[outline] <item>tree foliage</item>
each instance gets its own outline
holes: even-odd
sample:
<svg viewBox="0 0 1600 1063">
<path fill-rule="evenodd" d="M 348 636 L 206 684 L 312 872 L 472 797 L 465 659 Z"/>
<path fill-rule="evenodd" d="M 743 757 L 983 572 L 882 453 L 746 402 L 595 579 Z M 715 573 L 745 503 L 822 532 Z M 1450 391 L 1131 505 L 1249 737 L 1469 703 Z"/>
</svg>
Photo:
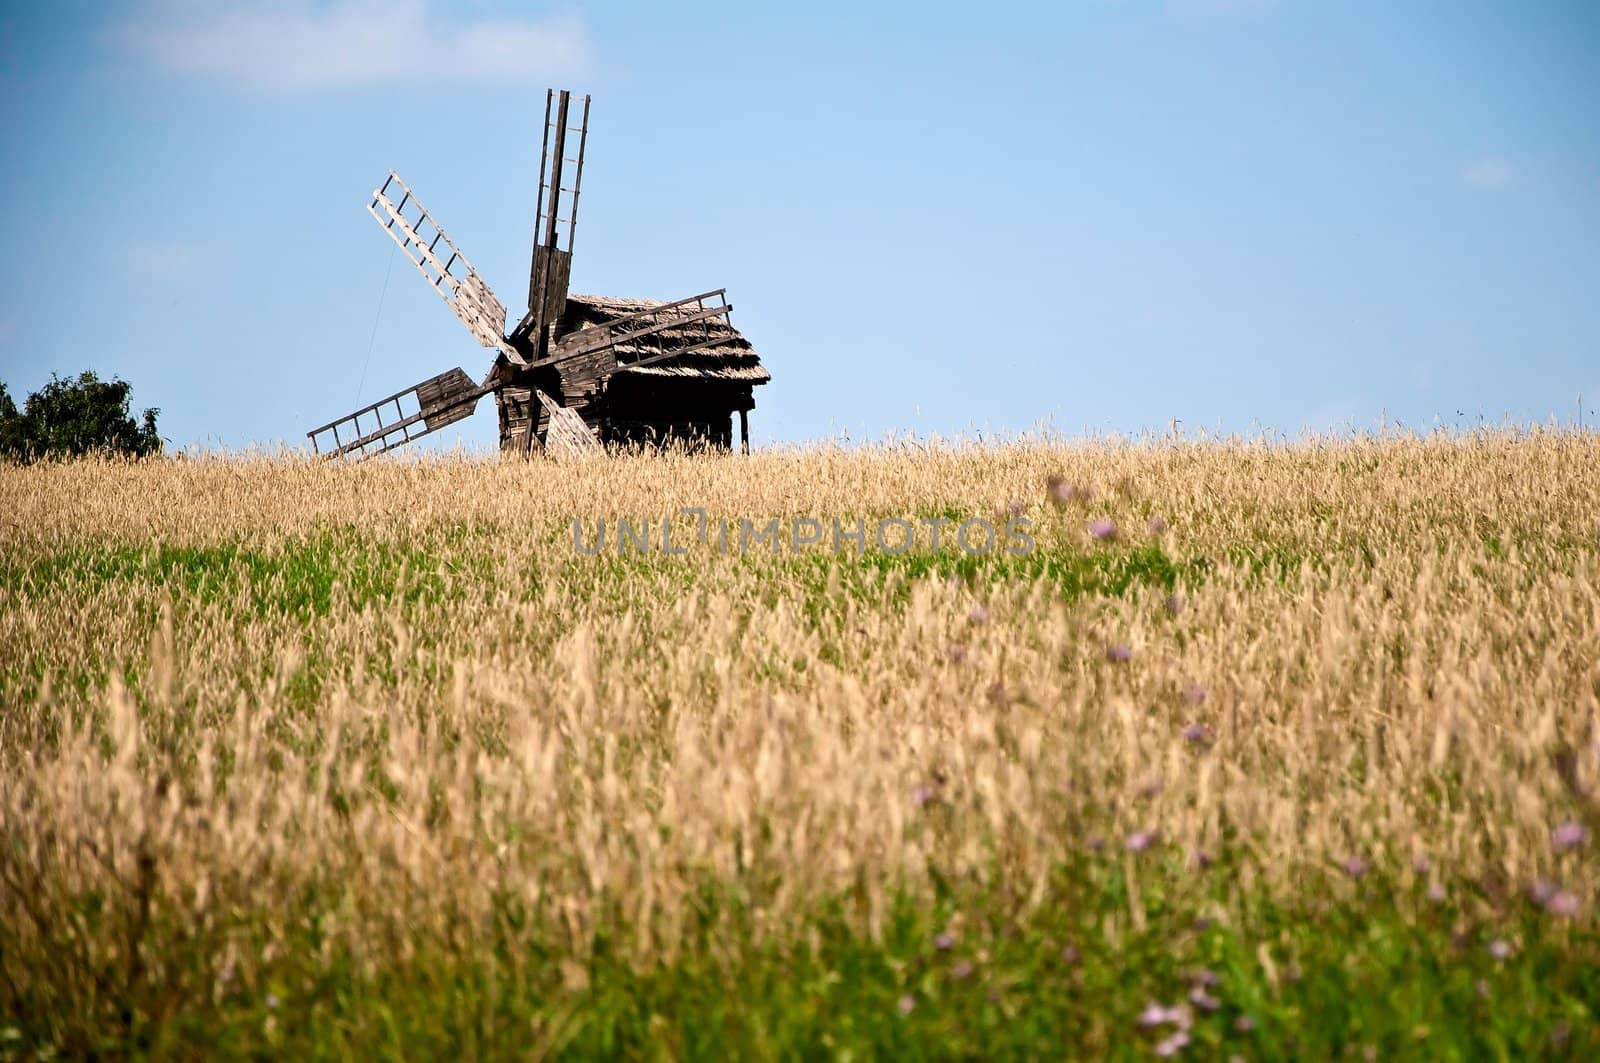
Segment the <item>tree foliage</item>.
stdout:
<svg viewBox="0 0 1600 1063">
<path fill-rule="evenodd" d="M 156 425 L 159 409 L 146 409 L 136 421 L 130 409 L 131 384 L 119 379 L 101 381 L 95 373 L 86 371 L 74 379 L 52 376 L 50 382 L 29 396 L 20 411 L 0 381 L 0 459 L 27 461 L 49 456 L 78 456 L 90 454 L 115 454 L 136 457 L 160 452 L 162 444 Z"/>
</svg>

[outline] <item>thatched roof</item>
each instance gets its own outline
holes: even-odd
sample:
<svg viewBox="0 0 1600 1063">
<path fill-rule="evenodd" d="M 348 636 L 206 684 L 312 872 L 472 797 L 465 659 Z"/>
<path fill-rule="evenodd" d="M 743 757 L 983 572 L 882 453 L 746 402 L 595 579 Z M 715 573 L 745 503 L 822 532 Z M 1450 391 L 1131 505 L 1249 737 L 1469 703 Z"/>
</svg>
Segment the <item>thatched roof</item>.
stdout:
<svg viewBox="0 0 1600 1063">
<path fill-rule="evenodd" d="M 698 322 L 680 329 L 670 328 L 639 341 L 639 345 L 619 344 L 616 349 L 619 361 L 654 356 L 675 346 L 701 342 L 709 336 L 719 341 L 713 345 L 637 368 L 621 368 L 617 372 L 645 376 L 692 378 L 747 383 L 753 386 L 767 383 L 771 379 L 752 346 L 739 331 L 719 318 L 708 322 Z M 557 326 L 557 334 L 605 323 L 616 318 L 664 304 L 658 301 L 586 295 L 569 295 L 565 310 Z M 696 310 L 692 305 L 672 312 L 687 316 Z"/>
</svg>

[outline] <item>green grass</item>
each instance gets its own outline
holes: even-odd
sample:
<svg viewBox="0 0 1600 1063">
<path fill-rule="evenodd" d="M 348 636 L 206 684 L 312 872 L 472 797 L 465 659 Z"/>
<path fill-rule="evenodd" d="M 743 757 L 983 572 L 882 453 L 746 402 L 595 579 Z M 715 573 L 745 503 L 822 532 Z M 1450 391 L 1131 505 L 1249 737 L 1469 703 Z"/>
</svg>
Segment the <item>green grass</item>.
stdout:
<svg viewBox="0 0 1600 1063">
<path fill-rule="evenodd" d="M 909 553 L 897 555 L 875 550 L 860 556 L 857 572 L 895 573 L 905 586 L 916 579 L 957 577 L 970 583 L 985 584 L 1016 581 L 1031 582 L 1042 580 L 1056 587 L 1064 597 L 1121 596 L 1137 585 L 1173 590 L 1180 582 L 1199 582 L 1210 564 L 1203 559 L 1177 563 L 1157 545 L 1142 545 L 1129 548 L 1096 548 L 1084 551 L 1038 550 L 1026 555 L 947 553 Z"/>
<path fill-rule="evenodd" d="M 140 548 L 82 543 L 24 565 L 0 566 L 0 592 L 91 594 L 119 583 L 152 583 L 202 603 L 226 601 L 242 590 L 253 615 L 327 616 L 339 590 L 354 607 L 399 596 L 412 603 L 443 591 L 443 568 L 439 557 L 426 551 L 363 539 L 352 533 L 329 533 L 293 540 L 279 550 L 267 552 L 233 542 L 201 547 L 160 544 Z"/>
<path fill-rule="evenodd" d="M 337 887 L 298 899 L 286 940 L 257 985 L 213 989 L 204 939 L 157 916 L 143 933 L 162 967 L 40 979 L 52 994 L 75 985 L 78 999 L 12 997 L 21 1008 L 0 1025 L 0 1058 L 20 1058 L 47 1044 L 73 1054 L 424 1058 L 449 1055 L 522 1059 L 535 1044 L 572 1058 L 974 1058 L 1145 1057 L 1175 1027 L 1142 1028 L 1138 1017 L 1148 1004 L 1184 1004 L 1202 971 L 1210 972 L 1215 1010 L 1191 1006 L 1189 1058 L 1339 1058 L 1372 1050 L 1382 1059 L 1590 1058 L 1600 1047 L 1600 940 L 1529 912 L 1511 911 L 1483 925 L 1376 877 L 1336 884 L 1302 910 L 1247 903 L 1248 927 L 1208 924 L 1201 915 L 1227 881 L 1223 874 L 1182 900 L 1157 896 L 1130 903 L 1116 858 L 1088 858 L 1060 869 L 1041 907 L 1028 913 L 1017 898 L 944 889 L 931 907 L 900 897 L 891 904 L 880 941 L 851 930 L 853 897 L 841 897 L 802 923 L 758 942 L 748 900 L 706 888 L 674 959 L 636 963 L 632 927 L 616 922 L 589 943 L 587 964 L 562 960 L 571 950 L 539 939 L 537 915 L 503 902 L 486 925 L 461 927 L 447 938 L 418 935 L 411 958 L 367 969 L 344 950 L 323 955 L 321 925 L 338 907 Z M 129 918 L 86 898 L 79 914 L 86 932 L 126 934 Z M 266 930 L 245 916 L 227 930 L 233 940 L 265 941 Z M 1490 949 L 1496 939 L 1511 949 L 1500 959 Z"/>
<path fill-rule="evenodd" d="M 897 895 L 877 940 L 861 933 L 861 898 L 844 894 L 776 933 L 758 933 L 759 888 L 708 885 L 672 959 L 636 962 L 638 938 L 653 931 L 616 916 L 572 964 L 573 943 L 550 938 L 552 920 L 505 899 L 488 921 L 415 937 L 409 959 L 376 947 L 377 963 L 325 942 L 349 895 L 330 881 L 268 912 L 230 910 L 202 928 L 157 904 L 143 913 L 130 898 L 83 893 L 70 912 L 12 913 L 3 919 L 66 919 L 72 928 L 40 934 L 58 941 L 132 941 L 115 959 L 63 950 L 32 984 L 0 986 L 0 1060 L 41 1056 L 524 1057 L 539 1048 L 576 1058 L 976 1058 L 1145 1057 L 1163 1034 L 1137 1025 L 1147 1003 L 1182 1004 L 1200 968 L 1216 974 L 1216 1011 L 1195 1013 L 1187 1057 L 1256 1059 L 1361 1057 L 1433 1059 L 1596 1058 L 1600 1052 L 1600 944 L 1590 923 L 1572 924 L 1461 882 L 1437 905 L 1399 873 L 1308 882 L 1299 909 L 1233 893 L 1235 880 L 1222 865 L 1202 875 L 1160 852 L 1138 856 L 1150 870 L 1143 891 L 1130 891 L 1121 853 L 1084 856 L 1059 867 L 1041 904 L 945 882 L 930 905 Z M 292 618 L 307 628 L 336 609 L 398 600 L 423 611 L 447 608 L 494 585 L 494 529 L 460 528 L 403 546 L 333 529 L 265 552 L 241 542 L 204 546 L 82 544 L 0 571 L 0 591 L 89 597 L 133 583 L 168 587 L 189 604 L 242 604 L 248 615 Z M 876 608 L 905 603 L 916 580 L 958 578 L 976 586 L 1042 581 L 1067 599 L 1175 590 L 1201 584 L 1219 561 L 1170 555 L 1159 543 L 1107 543 L 1068 549 L 1055 544 L 1026 555 L 871 551 L 843 560 L 826 553 L 740 560 L 803 586 L 810 620 L 831 637 L 838 593 Z M 562 577 L 590 580 L 599 616 L 653 581 L 660 594 L 718 574 L 657 555 L 562 559 Z M 1284 580 L 1299 565 L 1329 563 L 1287 547 L 1255 546 L 1226 556 L 1266 580 Z M 312 652 L 286 680 L 290 708 L 310 708 L 341 663 Z M 276 949 L 251 986 L 218 981 L 214 958 L 229 945 L 260 950 L 271 940 Z M 0 709 L 27 704 L 42 679 L 35 662 L 0 664 Z M 84 691 L 104 680 L 91 670 L 68 680 Z M 536 595 L 541 573 L 526 572 L 521 593 Z M 1207 923 L 1208 911 L 1234 911 L 1232 924 Z M 1489 558 L 1506 553 L 1500 539 L 1484 536 Z M 955 923 L 960 929 L 943 949 L 938 936 Z M 1340 559 L 1374 556 L 1362 545 Z"/>
</svg>

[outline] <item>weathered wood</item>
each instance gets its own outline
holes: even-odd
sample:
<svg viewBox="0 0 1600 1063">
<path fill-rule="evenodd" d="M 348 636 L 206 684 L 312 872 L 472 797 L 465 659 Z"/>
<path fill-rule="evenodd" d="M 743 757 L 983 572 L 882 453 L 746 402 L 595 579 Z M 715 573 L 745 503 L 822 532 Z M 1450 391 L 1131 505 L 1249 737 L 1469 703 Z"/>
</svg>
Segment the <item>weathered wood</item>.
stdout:
<svg viewBox="0 0 1600 1063">
<path fill-rule="evenodd" d="M 528 315 L 518 327 L 518 331 L 528 336 L 537 351 L 538 338 L 534 330 L 548 331 L 549 325 L 558 319 L 565 307 L 570 284 L 571 252 L 541 245 L 534 250 L 532 270 L 530 278 L 530 309 Z"/>
<path fill-rule="evenodd" d="M 544 199 L 545 180 L 548 166 L 548 139 L 550 128 L 550 114 L 555 90 L 547 90 L 546 104 L 541 135 L 541 152 L 539 176 L 536 188 L 536 215 L 533 236 L 533 246 L 536 252 L 541 244 L 539 226 Z M 538 305 L 536 289 L 537 285 L 537 259 L 530 259 L 530 285 L 528 303 L 530 316 L 538 317 L 532 309 Z"/>
<path fill-rule="evenodd" d="M 566 89 L 559 92 L 557 115 L 554 131 L 553 152 L 551 161 L 549 187 L 549 203 L 547 211 L 544 246 L 556 247 L 560 193 L 565 150 L 565 139 L 570 99 L 570 94 Z"/>
<path fill-rule="evenodd" d="M 723 295 L 719 290 L 643 311 L 599 325 L 572 332 L 560 339 L 554 352 L 544 358 L 527 363 L 530 369 L 558 363 L 570 358 L 612 347 L 671 329 L 681 328 L 719 317 L 727 318 L 733 307 L 728 303 L 662 318 L 661 313 L 692 303 Z M 724 342 L 719 336 L 714 342 Z"/>
<path fill-rule="evenodd" d="M 723 343 L 721 337 L 692 344 L 676 347 L 648 357 L 628 362 L 620 362 L 617 367 L 619 371 L 635 368 L 643 368 L 667 359 Z"/>
<path fill-rule="evenodd" d="M 545 226 L 543 234 L 537 234 L 530 276 L 528 335 L 535 363 L 548 353 L 549 324 L 564 306 L 570 270 L 570 254 L 561 252 L 558 245 L 558 221 L 570 93 L 563 89 L 559 94 L 552 139 L 552 127 L 547 119 L 542 138 L 541 169 L 543 175 L 547 155 L 549 162 L 549 177 L 547 186 L 542 180 L 538 198 Z"/>
<path fill-rule="evenodd" d="M 325 457 L 337 457 L 355 453 L 361 458 L 373 456 L 440 429 L 469 415 L 480 397 L 495 389 L 492 383 L 477 384 L 459 367 L 431 378 L 413 387 L 386 397 L 347 416 L 308 432 L 315 451 Z M 406 416 L 400 401 L 408 396 L 416 398 L 418 411 Z M 392 405 L 400 418 L 385 425 L 382 420 L 381 410 Z M 354 439 L 342 440 L 337 429 L 346 425 L 352 426 L 357 433 Z M 377 422 L 377 428 L 364 432 L 360 431 L 360 418 L 370 417 Z M 332 434 L 333 448 L 323 451 L 317 439 L 325 433 Z M 376 451 L 367 449 L 378 444 Z"/>
<path fill-rule="evenodd" d="M 535 390 L 534 394 L 543 406 L 548 416 L 548 422 L 543 442 L 547 451 L 557 455 L 581 454 L 598 450 L 599 444 L 592 430 L 576 412 L 560 405 L 542 391 Z"/>
<path fill-rule="evenodd" d="M 553 454 L 592 450 L 602 442 L 683 439 L 731 448 L 731 413 L 740 412 L 740 445 L 747 453 L 751 387 L 771 379 L 750 345 L 733 326 L 724 289 L 666 303 L 569 295 L 575 227 L 585 160 L 590 97 L 584 96 L 580 124 L 571 126 L 571 93 L 550 91 L 546 99 L 527 313 L 508 335 L 504 306 L 407 186 L 392 171 L 367 204 L 369 211 L 479 342 L 501 352 L 484 383 L 476 385 L 457 368 L 308 433 L 320 453 L 323 436 L 331 436 L 331 453 L 365 455 L 387 450 L 469 416 L 481 394 L 496 393 L 502 448 L 526 452 L 546 443 Z M 578 135 L 576 158 L 566 155 L 569 133 Z M 401 399 L 415 399 L 417 412 L 411 412 Z"/>
<path fill-rule="evenodd" d="M 475 408 L 477 399 L 490 389 L 478 387 L 462 369 L 456 368 L 422 383 L 416 389 L 421 413 L 430 430 L 436 430 L 469 416 Z"/>
<path fill-rule="evenodd" d="M 748 433 L 748 412 L 741 408 L 738 412 L 740 431 L 740 438 L 741 450 L 744 455 L 748 455 L 750 451 Z"/>
<path fill-rule="evenodd" d="M 483 347 L 499 349 L 515 364 L 523 364 L 525 360 L 507 341 L 504 335 L 506 312 L 503 305 L 407 186 L 392 170 L 383 185 L 375 191 L 367 209 Z M 421 215 L 414 227 L 401 213 L 406 202 L 414 204 Z M 404 193 L 398 205 L 389 199 L 387 193 L 391 184 L 399 187 Z M 436 234 L 431 241 L 425 241 L 416 226 L 432 226 Z M 450 271 L 458 261 L 467 270 L 465 278 L 457 276 Z M 436 250 L 441 241 L 450 252 L 448 259 L 442 259 Z"/>
</svg>

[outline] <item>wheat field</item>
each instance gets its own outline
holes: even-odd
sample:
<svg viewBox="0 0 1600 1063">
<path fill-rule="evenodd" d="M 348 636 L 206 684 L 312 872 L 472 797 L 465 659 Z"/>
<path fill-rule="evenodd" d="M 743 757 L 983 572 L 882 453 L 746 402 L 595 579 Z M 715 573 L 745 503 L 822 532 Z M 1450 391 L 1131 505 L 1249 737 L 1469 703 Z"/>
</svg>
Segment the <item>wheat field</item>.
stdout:
<svg viewBox="0 0 1600 1063">
<path fill-rule="evenodd" d="M 0 468 L 0 1057 L 112 1055 L 811 1057 L 1117 1056 L 1443 1058 L 1600 1052 L 1600 839 L 1600 436 L 1553 430 L 1345 440 L 1049 441 L 709 455 L 614 455 L 567 463 L 446 457 L 346 465 L 231 457 Z M 918 530 L 908 550 L 793 543 L 794 523 L 892 519 Z M 936 520 L 1025 523 L 1033 550 L 979 554 L 921 535 Z M 713 526 L 779 519 L 786 541 L 727 551 L 681 510 L 702 509 Z M 669 523 L 680 553 L 594 544 L 617 521 Z"/>
</svg>

